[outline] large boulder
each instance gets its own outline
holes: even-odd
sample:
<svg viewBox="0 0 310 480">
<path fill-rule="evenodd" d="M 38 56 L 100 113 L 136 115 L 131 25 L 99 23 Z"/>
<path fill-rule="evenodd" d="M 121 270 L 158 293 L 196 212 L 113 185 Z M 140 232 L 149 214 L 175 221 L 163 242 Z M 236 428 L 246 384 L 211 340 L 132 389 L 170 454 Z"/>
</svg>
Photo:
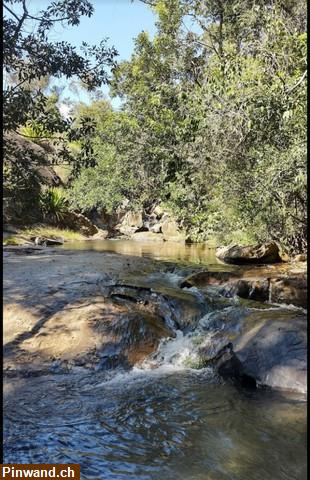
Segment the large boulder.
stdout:
<svg viewBox="0 0 310 480">
<path fill-rule="evenodd" d="M 307 323 L 306 316 L 299 312 L 281 308 L 273 310 L 235 309 L 228 309 L 224 312 L 216 312 L 209 317 L 205 329 L 216 333 L 211 343 L 213 348 L 212 354 L 218 373 L 223 376 L 236 378 L 248 384 L 286 390 L 291 390 L 303 393 L 307 392 Z M 210 350 L 202 348 L 201 352 L 210 357 Z M 216 351 L 213 350 L 216 343 Z"/>
<path fill-rule="evenodd" d="M 89 217 L 93 224 L 97 226 L 99 230 L 108 231 L 109 236 L 114 236 L 118 234 L 117 226 L 122 220 L 125 214 L 122 212 L 115 211 L 112 213 L 108 213 L 103 209 L 95 210 L 90 213 Z"/>
<path fill-rule="evenodd" d="M 125 235 L 130 235 L 139 230 L 143 225 L 143 223 L 142 212 L 138 212 L 128 211 L 124 216 L 121 221 L 116 227 L 117 230 L 121 233 Z"/>
<path fill-rule="evenodd" d="M 237 366 L 237 371 L 239 375 L 254 379 L 258 385 L 287 390 L 292 390 L 305 393 L 307 389 L 307 362 L 306 317 L 289 314 L 275 320 L 263 319 L 250 329 L 238 338 L 233 347 L 234 355 L 231 360 L 222 364 L 219 368 L 219 372 L 223 373 L 233 366 L 234 369 Z M 264 317 L 269 316 L 264 313 Z"/>
<path fill-rule="evenodd" d="M 110 233 L 106 230 L 99 229 L 99 231 L 90 239 L 97 240 L 104 240 L 108 238 L 109 234 Z"/>
<path fill-rule="evenodd" d="M 263 243 L 263 244 L 248 246 L 241 246 L 237 245 L 222 247 L 217 248 L 216 252 L 216 256 L 221 260 L 227 263 L 232 264 L 257 264 L 274 263 L 281 262 L 280 249 L 276 242 Z"/>
<path fill-rule="evenodd" d="M 98 229 L 87 217 L 80 213 L 68 212 L 64 218 L 61 222 L 61 226 L 77 231 L 86 236 L 92 236 L 98 233 Z"/>
<path fill-rule="evenodd" d="M 3 218 L 5 223 L 11 223 L 22 226 L 32 224 L 41 221 L 42 215 L 38 203 L 38 198 L 42 185 L 52 187 L 56 187 L 62 185 L 62 181 L 53 168 L 53 157 L 56 153 L 54 147 L 48 142 L 40 142 L 40 145 L 14 132 L 4 132 L 3 137 L 3 157 L 4 165 L 10 169 L 13 165 L 15 170 L 20 172 L 20 178 L 16 180 L 14 189 L 10 188 L 6 181 L 4 182 L 3 189 Z"/>
</svg>

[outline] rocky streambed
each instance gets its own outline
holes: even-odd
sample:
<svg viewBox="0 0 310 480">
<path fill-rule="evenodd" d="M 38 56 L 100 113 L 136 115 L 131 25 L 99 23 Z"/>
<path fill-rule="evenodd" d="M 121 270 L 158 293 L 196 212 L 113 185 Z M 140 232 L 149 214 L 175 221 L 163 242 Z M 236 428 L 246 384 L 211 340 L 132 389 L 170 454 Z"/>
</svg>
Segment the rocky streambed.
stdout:
<svg viewBox="0 0 310 480">
<path fill-rule="evenodd" d="M 306 392 L 306 276 L 304 265 L 252 266 L 229 268 L 222 264 L 211 264 L 206 268 L 188 265 L 182 266 L 141 257 L 102 252 L 38 249 L 5 251 L 4 312 L 4 371 L 6 375 L 37 375 L 48 372 L 66 372 L 77 366 L 93 369 L 129 368 L 140 364 L 157 351 L 160 342 L 175 338 L 178 331 L 189 338 L 199 337 L 199 349 L 195 339 L 190 355 L 194 355 L 199 365 L 213 365 L 216 371 L 227 377 L 247 379 L 256 385 Z"/>
<path fill-rule="evenodd" d="M 44 441 L 48 447 L 44 458 L 83 462 L 87 478 L 101 478 L 99 472 L 105 472 L 104 478 L 202 478 L 206 467 L 210 478 L 263 478 L 264 462 L 256 461 L 260 477 L 241 459 L 238 469 L 205 452 L 205 468 L 201 447 L 196 443 L 194 430 L 188 425 L 197 425 L 204 441 L 221 449 L 232 433 L 229 415 L 237 415 L 240 421 L 240 436 L 249 436 L 241 427 L 245 405 L 241 399 L 246 394 L 254 431 L 266 430 L 265 435 L 273 439 L 283 431 L 272 422 L 268 427 L 259 420 L 253 420 L 254 411 L 252 401 L 271 402 L 272 411 L 283 408 L 286 414 L 299 410 L 297 445 L 303 446 L 303 414 L 299 413 L 306 395 L 306 263 L 253 266 L 226 265 L 215 258 L 214 252 L 198 253 L 185 245 L 183 254 L 167 247 L 169 254 L 158 253 L 158 247 L 127 246 L 130 253 L 116 253 L 119 243 L 111 241 L 101 252 L 88 242 L 78 243 L 78 250 L 46 248 L 6 249 L 4 253 L 4 367 L 7 441 L 5 445 L 6 461 L 39 461 L 43 458 L 39 446 Z M 199 403 L 204 402 L 216 412 L 227 401 L 223 414 L 229 424 L 225 428 L 213 418 L 213 426 L 206 429 L 201 424 L 208 413 Z M 175 460 L 181 451 L 191 453 L 190 443 L 197 445 L 193 452 L 196 464 L 184 477 Z M 303 467 L 297 472 L 295 462 L 282 459 L 292 478 L 303 478 Z M 257 434 L 256 443 L 263 457 L 268 455 L 267 443 Z M 269 475 L 276 479 L 287 478 L 281 469 L 270 465 Z M 279 458 L 284 455 L 283 441 L 276 439 Z M 53 426 L 57 410 L 62 427 Z M 174 420 L 169 406 L 180 410 Z M 93 437 L 81 427 L 82 423 L 92 429 Z M 25 440 L 30 430 L 34 441 Z M 156 438 L 163 447 L 156 451 Z M 140 462 L 140 454 L 150 459 Z M 101 417 L 101 409 L 109 417 Z M 210 428 L 212 439 L 207 437 Z M 102 447 L 98 452 L 96 442 Z"/>
</svg>

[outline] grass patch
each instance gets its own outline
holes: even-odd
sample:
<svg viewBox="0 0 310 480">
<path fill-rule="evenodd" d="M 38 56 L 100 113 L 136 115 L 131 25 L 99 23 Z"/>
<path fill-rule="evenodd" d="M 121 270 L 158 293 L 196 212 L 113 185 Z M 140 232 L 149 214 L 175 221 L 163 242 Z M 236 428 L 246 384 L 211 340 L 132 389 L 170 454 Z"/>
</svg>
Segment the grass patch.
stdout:
<svg viewBox="0 0 310 480">
<path fill-rule="evenodd" d="M 62 238 L 66 242 L 85 240 L 87 237 L 78 232 L 73 231 L 68 229 L 63 229 L 55 227 L 40 225 L 20 229 L 19 232 L 13 235 L 4 232 L 3 237 L 3 245 L 22 245 L 30 241 L 30 237 L 37 236 L 45 237 L 53 239 Z"/>
<path fill-rule="evenodd" d="M 83 240 L 87 238 L 80 233 L 72 230 L 66 229 L 61 229 L 56 227 L 44 226 L 34 226 L 29 228 L 23 229 L 21 233 L 25 235 L 32 236 L 39 236 L 51 238 L 58 238 L 60 237 L 64 239 L 64 241 L 72 241 Z"/>
<path fill-rule="evenodd" d="M 10 245 L 16 246 L 21 245 L 25 243 L 25 240 L 21 238 L 16 235 L 11 235 L 13 236 L 7 236 L 7 237 L 3 239 L 3 245 L 7 246 Z"/>
</svg>

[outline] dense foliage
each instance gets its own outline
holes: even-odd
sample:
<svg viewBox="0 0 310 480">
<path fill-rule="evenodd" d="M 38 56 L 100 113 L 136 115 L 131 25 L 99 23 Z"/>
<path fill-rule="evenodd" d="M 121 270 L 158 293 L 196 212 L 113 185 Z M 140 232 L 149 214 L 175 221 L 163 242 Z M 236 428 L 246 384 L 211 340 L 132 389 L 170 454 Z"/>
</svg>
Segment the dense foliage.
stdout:
<svg viewBox="0 0 310 480">
<path fill-rule="evenodd" d="M 171 209 L 194 240 L 205 240 L 212 237 L 221 242 L 246 242 L 275 239 L 296 251 L 306 248 L 306 4 L 304 0 L 207 0 L 144 0 L 158 14 L 157 33 L 152 40 L 145 31 L 138 36 L 132 58 L 119 64 L 114 74 L 112 93 L 123 98 L 122 112 L 111 112 L 99 120 L 98 114 L 93 140 L 98 157 L 98 166 L 84 171 L 74 184 L 71 201 L 80 208 L 100 205 L 110 209 L 127 197 L 133 205 L 152 200 L 161 202 Z M 106 147 L 113 144 L 113 153 Z M 95 103 L 89 109 L 96 109 Z"/>
<path fill-rule="evenodd" d="M 10 135 L 4 137 L 4 178 L 5 198 L 13 205 L 24 205 L 26 209 L 18 208 L 20 216 L 28 212 L 28 202 L 36 207 L 38 200 L 38 188 L 32 188 L 36 181 L 32 166 L 37 163 L 38 158 L 25 161 L 23 151 L 18 141 L 11 142 L 12 133 L 32 140 L 37 143 L 44 139 L 54 146 L 54 155 L 48 157 L 43 163 L 50 162 L 57 163 L 74 161 L 67 146 L 70 137 L 78 138 L 78 132 L 73 128 L 70 120 L 63 117 L 59 110 L 59 92 L 53 81 L 58 78 L 67 79 L 75 78 L 87 89 L 92 90 L 108 81 L 108 70 L 114 66 L 115 49 L 107 47 L 105 39 L 98 46 L 90 46 L 84 41 L 79 49 L 64 41 L 53 41 L 50 33 L 55 25 L 70 26 L 79 26 L 81 16 L 92 16 L 94 9 L 89 0 L 61 0 L 51 1 L 45 9 L 34 11 L 35 6 L 26 0 L 6 0 L 3 4 L 3 60 L 4 76 L 3 107 L 3 129 Z M 29 177 L 30 181 L 29 185 L 24 185 Z"/>
<path fill-rule="evenodd" d="M 106 100 L 97 99 L 90 105 L 80 105 L 76 108 L 72 134 L 67 137 L 67 147 L 75 160 L 68 186 L 68 196 L 71 207 L 86 212 L 96 207 L 112 212 L 126 201 L 134 209 L 158 202 L 174 214 L 191 239 L 201 241 L 213 238 L 219 243 L 238 242 L 244 243 L 274 239 L 280 241 L 288 250 L 298 252 L 306 249 L 306 94 L 307 75 L 306 54 L 306 1 L 299 0 L 140 0 L 152 8 L 157 17 L 157 32 L 153 39 L 143 30 L 135 40 L 135 50 L 130 60 L 121 62 L 113 70 L 111 81 L 111 94 L 122 98 L 122 109 L 114 111 Z M 92 86 L 107 79 L 71 49 L 59 44 L 51 46 L 51 67 L 42 70 L 48 75 L 64 74 L 69 77 L 74 74 Z M 30 79 L 42 76 L 37 61 L 19 54 L 21 46 L 29 50 L 32 39 L 17 40 L 19 20 L 10 18 L 6 27 L 13 40 L 8 40 L 7 64 L 12 64 L 11 70 L 30 73 Z M 7 92 L 11 97 L 6 106 L 8 126 L 22 125 L 35 128 L 37 124 L 27 124 L 28 114 L 33 122 L 33 96 L 21 92 L 17 90 L 27 104 L 22 119 L 14 114 L 14 94 Z M 76 15 L 92 13 L 88 1 L 52 2 L 69 9 L 70 24 L 75 25 L 78 21 L 70 8 L 77 3 Z M 45 33 L 56 10 L 52 8 L 42 15 L 38 30 L 41 53 L 46 51 L 47 38 Z M 92 49 L 92 53 L 97 60 L 111 64 L 114 51 Z M 40 118 L 41 133 L 53 130 Z M 65 54 L 57 57 L 60 48 Z M 19 77 L 23 83 L 24 77 L 22 72 Z"/>
</svg>

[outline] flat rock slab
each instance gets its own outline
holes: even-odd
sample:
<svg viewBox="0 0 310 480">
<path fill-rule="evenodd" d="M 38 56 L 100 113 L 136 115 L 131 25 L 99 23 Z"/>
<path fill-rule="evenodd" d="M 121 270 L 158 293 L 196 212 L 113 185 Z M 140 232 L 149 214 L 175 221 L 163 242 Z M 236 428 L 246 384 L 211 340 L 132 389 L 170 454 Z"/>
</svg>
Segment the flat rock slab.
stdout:
<svg viewBox="0 0 310 480">
<path fill-rule="evenodd" d="M 130 367 L 140 362 L 157 348 L 161 338 L 175 336 L 165 320 L 171 317 L 172 308 L 181 313 L 187 323 L 196 322 L 202 314 L 194 296 L 179 289 L 177 293 L 167 291 L 157 294 L 148 289 L 131 286 L 115 286 L 119 275 L 131 275 L 137 278 L 158 270 L 158 263 L 149 259 L 102 252 L 72 252 L 64 250 L 51 251 L 47 248 L 39 249 L 35 248 L 26 253 L 19 249 L 8 252 L 4 262 L 4 362 L 5 372 L 24 374 L 30 372 L 39 374 L 44 372 L 61 371 L 73 366 L 85 366 L 89 368 L 113 368 L 117 366 Z"/>
</svg>

